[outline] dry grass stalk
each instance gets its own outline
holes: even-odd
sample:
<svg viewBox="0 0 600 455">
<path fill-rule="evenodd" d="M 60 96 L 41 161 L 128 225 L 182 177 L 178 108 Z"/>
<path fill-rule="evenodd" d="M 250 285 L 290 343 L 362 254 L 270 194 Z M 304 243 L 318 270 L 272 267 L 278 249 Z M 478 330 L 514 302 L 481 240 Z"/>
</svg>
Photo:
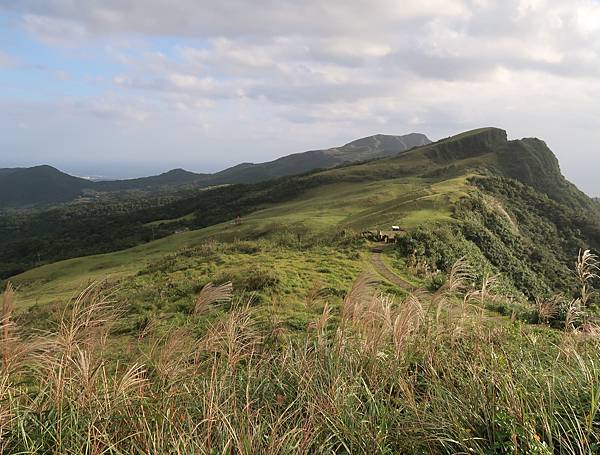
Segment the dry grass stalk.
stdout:
<svg viewBox="0 0 600 455">
<path fill-rule="evenodd" d="M 561 295 L 556 295 L 548 299 L 536 298 L 535 303 L 535 307 L 537 315 L 538 321 L 543 324 L 548 324 L 558 313 L 563 299 Z"/>
<path fill-rule="evenodd" d="M 2 332 L 2 352 L 3 364 L 6 369 L 8 367 L 10 356 L 11 346 L 14 340 L 11 337 L 11 330 L 13 325 L 11 319 L 14 302 L 14 290 L 12 283 L 8 282 L 4 291 L 2 301 L 2 311 L 0 321 L 0 325 Z"/>
<path fill-rule="evenodd" d="M 317 336 L 320 344 L 321 344 L 325 338 L 325 332 L 326 328 L 331 316 L 331 308 L 327 302 L 326 302 L 324 306 L 323 311 L 315 326 L 317 332 Z"/>
<path fill-rule="evenodd" d="M 225 317 L 220 319 L 208 329 L 207 334 L 198 342 L 198 354 L 207 353 L 222 355 L 228 359 L 230 369 L 233 370 L 242 358 L 247 357 L 252 357 L 262 342 L 262 338 L 250 311 L 250 301 L 243 306 L 235 303 L 232 309 Z"/>
<path fill-rule="evenodd" d="M 8 282 L 6 286 L 5 290 L 3 294 L 2 315 L 2 320 L 6 320 L 9 321 L 13 310 L 15 294 L 13 286 L 11 282 Z M 8 325 L 5 325 L 2 332 L 4 340 L 9 338 L 9 330 Z"/>
<path fill-rule="evenodd" d="M 444 284 L 437 292 L 438 293 L 448 295 L 454 294 L 467 288 L 468 284 L 473 281 L 473 271 L 471 266 L 468 262 L 466 257 L 460 257 L 453 265 Z"/>
<path fill-rule="evenodd" d="M 0 376 L 0 403 L 4 404 L 0 408 L 0 453 L 5 453 L 2 442 L 4 438 L 4 433 L 10 428 L 12 420 L 14 419 L 14 415 L 10 405 L 4 403 L 9 403 L 11 392 L 11 384 L 8 375 L 4 374 Z"/>
<path fill-rule="evenodd" d="M 418 331 L 424 318 L 424 312 L 423 307 L 418 297 L 411 294 L 405 299 L 399 307 L 396 317 L 394 318 L 392 339 L 395 347 L 396 354 L 399 355 L 405 350 L 406 344 L 410 337 Z"/>
<path fill-rule="evenodd" d="M 81 393 L 79 396 L 80 403 L 85 405 L 89 401 L 97 394 L 97 378 L 102 366 L 103 366 L 101 362 L 95 363 L 90 352 L 81 350 L 77 346 L 75 356 L 71 360 L 75 374 L 75 380 L 81 389 Z"/>
<path fill-rule="evenodd" d="M 444 284 L 431 296 L 430 303 L 427 310 L 433 312 L 435 321 L 438 322 L 442 314 L 442 310 L 448 303 L 448 299 L 453 297 L 459 292 L 467 289 L 469 284 L 473 279 L 473 272 L 471 267 L 465 257 L 460 257 L 453 265 Z"/>
<path fill-rule="evenodd" d="M 193 336 L 185 328 L 177 328 L 170 331 L 167 335 L 157 339 L 151 348 L 149 356 L 159 376 L 166 380 L 172 380 L 187 373 L 193 366 L 193 360 L 196 348 L 196 343 Z"/>
<path fill-rule="evenodd" d="M 600 278 L 598 274 L 600 271 L 598 257 L 589 250 L 580 250 L 576 261 L 575 272 L 581 288 L 580 302 L 583 307 L 587 307 L 590 298 L 593 292 L 591 285 L 591 282 L 596 279 Z"/>
<path fill-rule="evenodd" d="M 353 305 L 353 314 L 346 320 L 359 335 L 364 352 L 377 353 L 383 346 L 391 344 L 398 356 L 405 347 L 408 340 L 419 328 L 424 318 L 424 312 L 419 297 L 411 295 L 398 305 L 392 296 L 381 294 L 373 297 L 368 301 Z"/>
<path fill-rule="evenodd" d="M 496 292 L 499 286 L 499 275 L 490 275 L 486 274 L 483 278 L 480 288 L 478 289 L 471 290 L 465 293 L 463 300 L 464 304 L 474 300 L 478 301 L 482 306 L 486 300 L 493 300 L 497 298 Z"/>
<path fill-rule="evenodd" d="M 496 296 L 496 291 L 499 286 L 499 275 L 490 275 L 486 274 L 483 279 L 479 294 L 480 299 L 480 303 L 483 303 L 487 299 L 491 299 L 493 300 Z"/>
<path fill-rule="evenodd" d="M 395 302 L 392 296 L 381 294 L 371 298 L 366 304 L 358 307 L 353 320 L 354 327 L 358 329 L 362 336 L 363 346 L 367 351 L 377 351 L 384 342 L 390 339 L 392 333 L 395 316 Z"/>
<path fill-rule="evenodd" d="M 305 306 L 309 309 L 314 307 L 317 302 L 323 298 L 325 294 L 325 290 L 322 285 L 321 281 L 315 281 L 307 293 L 305 300 Z"/>
<path fill-rule="evenodd" d="M 371 274 L 363 273 L 354 281 L 350 290 L 345 297 L 342 303 L 341 312 L 342 320 L 346 321 L 353 320 L 358 315 L 361 308 L 371 303 L 373 299 L 374 285 L 377 281 Z"/>
<path fill-rule="evenodd" d="M 590 321 L 585 321 L 578 329 L 578 333 L 582 334 L 586 337 L 590 339 L 594 339 L 596 340 L 600 339 L 600 325 L 594 322 Z"/>
<path fill-rule="evenodd" d="M 2 358 L 2 368 L 7 375 L 13 373 L 25 364 L 30 354 L 38 348 L 38 343 L 31 340 L 22 340 L 17 332 L 17 328 L 12 318 L 16 293 L 11 283 L 9 281 L 2 296 L 2 305 L 0 317 L 0 354 Z"/>
<path fill-rule="evenodd" d="M 114 397 L 121 400 L 128 401 L 132 398 L 142 397 L 144 388 L 147 383 L 146 374 L 146 368 L 143 364 L 133 363 L 122 375 L 115 384 L 114 389 Z"/>
<path fill-rule="evenodd" d="M 210 306 L 216 303 L 225 303 L 230 302 L 232 298 L 233 286 L 230 281 L 216 287 L 212 282 L 208 282 L 201 290 L 196 300 L 194 311 L 195 314 L 202 314 L 206 312 Z"/>
<path fill-rule="evenodd" d="M 465 256 L 463 256 L 454 263 L 448 274 L 448 277 L 444 283 L 431 297 L 431 302 L 430 309 L 433 308 L 436 315 L 436 321 L 438 320 L 442 307 L 446 304 L 448 299 L 457 293 L 467 288 L 469 283 L 473 281 L 473 271 Z"/>
<path fill-rule="evenodd" d="M 564 330 L 567 332 L 575 331 L 577 323 L 581 321 L 583 313 L 582 309 L 582 305 L 580 299 L 573 299 L 567 306 L 565 314 Z"/>
<path fill-rule="evenodd" d="M 583 281 L 588 281 L 595 278 L 599 278 L 598 273 L 600 270 L 598 257 L 589 250 L 580 250 L 578 256 L 576 264 L 576 273 L 579 278 Z"/>
<path fill-rule="evenodd" d="M 63 311 L 55 333 L 47 336 L 39 340 L 40 348 L 36 359 L 39 363 L 39 371 L 49 388 L 49 393 L 55 405 L 60 408 L 62 402 L 67 398 L 82 403 L 97 401 L 99 382 L 98 373 L 103 370 L 104 363 L 101 359 L 102 351 L 111 328 L 119 314 L 115 307 L 110 294 L 105 291 L 100 283 L 93 283 L 70 302 Z"/>
<path fill-rule="evenodd" d="M 104 345 L 113 323 L 117 320 L 120 313 L 116 308 L 110 294 L 103 292 L 100 282 L 95 282 L 89 286 L 67 305 L 62 315 L 55 340 L 55 344 L 68 356 L 74 353 L 77 347 L 84 347 L 88 349 L 97 348 Z"/>
</svg>

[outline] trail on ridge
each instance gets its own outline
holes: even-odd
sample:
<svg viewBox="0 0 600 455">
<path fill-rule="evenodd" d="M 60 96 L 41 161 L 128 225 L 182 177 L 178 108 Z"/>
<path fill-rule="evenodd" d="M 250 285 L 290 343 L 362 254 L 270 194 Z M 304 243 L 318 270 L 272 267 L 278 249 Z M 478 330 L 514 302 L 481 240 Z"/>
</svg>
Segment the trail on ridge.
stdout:
<svg viewBox="0 0 600 455">
<path fill-rule="evenodd" d="M 387 267 L 382 258 L 382 253 L 385 247 L 380 245 L 371 248 L 371 254 L 370 258 L 373 265 L 376 271 L 382 276 L 386 279 L 393 284 L 402 288 L 410 292 L 415 290 L 415 287 L 400 277 Z"/>
</svg>

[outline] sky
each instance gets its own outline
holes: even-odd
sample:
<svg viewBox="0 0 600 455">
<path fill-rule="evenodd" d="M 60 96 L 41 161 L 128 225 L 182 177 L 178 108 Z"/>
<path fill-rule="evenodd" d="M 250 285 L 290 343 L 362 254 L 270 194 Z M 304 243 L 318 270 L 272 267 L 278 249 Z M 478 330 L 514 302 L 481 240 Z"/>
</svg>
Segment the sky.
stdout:
<svg viewBox="0 0 600 455">
<path fill-rule="evenodd" d="M 599 162 L 600 140 L 600 0 L 209 0 L 0 0 L 0 167 L 50 164 L 77 175 L 124 177 L 145 175 L 180 167 L 199 172 L 215 171 L 242 162 L 261 162 L 292 153 L 336 146 L 367 135 L 421 132 L 434 140 L 477 127 L 496 126 L 507 130 L 510 138 L 538 137 L 546 141 L 559 158 L 564 174 L 590 195 L 600 196 Z"/>
</svg>

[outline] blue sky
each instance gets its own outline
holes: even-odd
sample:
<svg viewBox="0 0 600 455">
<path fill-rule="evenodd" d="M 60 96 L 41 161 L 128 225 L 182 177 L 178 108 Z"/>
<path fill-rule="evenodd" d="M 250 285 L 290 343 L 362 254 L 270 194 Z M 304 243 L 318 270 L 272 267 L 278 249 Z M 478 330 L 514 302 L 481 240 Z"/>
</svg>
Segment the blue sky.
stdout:
<svg viewBox="0 0 600 455">
<path fill-rule="evenodd" d="M 278 0 L 230 0 L 226 2 L 187 0 L 0 0 L 0 167 L 49 163 L 74 174 L 125 177 L 160 172 L 177 166 L 197 171 L 213 171 L 244 161 L 263 161 L 299 151 L 334 146 L 375 133 L 400 134 L 417 131 L 436 139 L 476 127 L 492 125 L 507 129 L 511 138 L 539 136 L 556 152 L 566 175 L 588 193 L 600 196 L 600 183 L 596 177 L 600 139 L 600 5 L 597 0 L 404 0 L 306 1 Z"/>
</svg>

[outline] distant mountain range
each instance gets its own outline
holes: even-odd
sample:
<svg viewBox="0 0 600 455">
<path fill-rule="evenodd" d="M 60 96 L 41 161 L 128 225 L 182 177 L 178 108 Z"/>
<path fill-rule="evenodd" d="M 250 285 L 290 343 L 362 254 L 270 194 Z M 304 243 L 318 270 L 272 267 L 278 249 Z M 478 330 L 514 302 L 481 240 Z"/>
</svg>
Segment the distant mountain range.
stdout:
<svg viewBox="0 0 600 455">
<path fill-rule="evenodd" d="M 309 151 L 290 155 L 268 162 L 256 164 L 250 163 L 243 163 L 213 174 L 203 174 L 190 172 L 183 169 L 175 169 L 159 175 L 126 180 L 96 181 L 72 176 L 50 166 L 46 165 L 24 168 L 0 168 L 0 208 L 47 205 L 72 201 L 86 194 L 140 190 L 148 192 L 173 189 L 190 185 L 201 187 L 238 183 L 254 183 L 288 175 L 300 174 L 322 168 L 330 168 L 345 164 L 393 156 L 419 146 L 432 143 L 424 134 L 412 133 L 403 136 L 383 135 L 376 135 L 356 140 L 343 146 L 329 149 Z"/>
</svg>

